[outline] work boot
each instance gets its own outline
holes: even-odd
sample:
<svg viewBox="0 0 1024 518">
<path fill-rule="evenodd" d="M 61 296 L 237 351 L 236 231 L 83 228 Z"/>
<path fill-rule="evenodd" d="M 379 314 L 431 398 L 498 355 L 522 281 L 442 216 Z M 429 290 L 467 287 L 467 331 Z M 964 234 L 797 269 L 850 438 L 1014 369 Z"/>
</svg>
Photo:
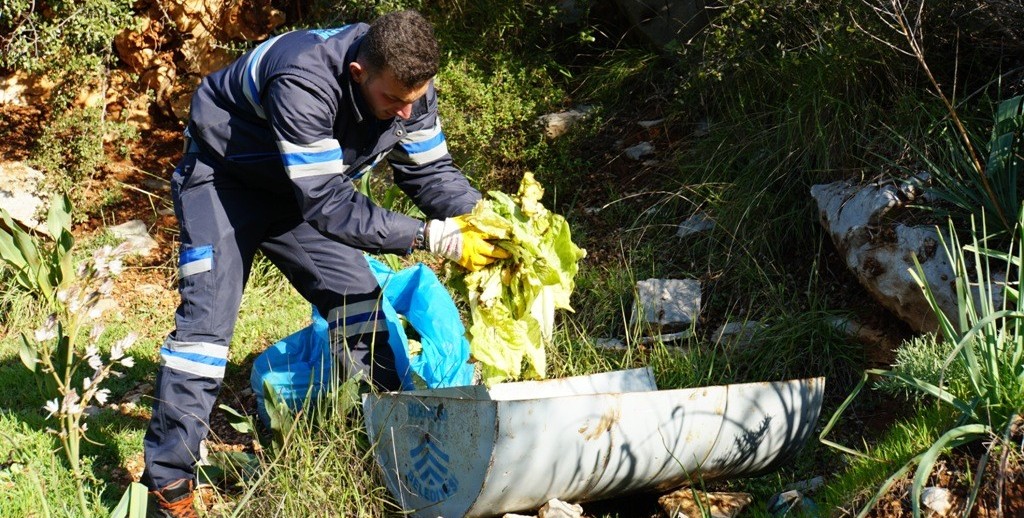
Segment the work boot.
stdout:
<svg viewBox="0 0 1024 518">
<path fill-rule="evenodd" d="M 199 518 L 193 507 L 193 481 L 189 479 L 181 479 L 158 490 L 150 491 L 147 512 L 147 518 Z"/>
</svg>

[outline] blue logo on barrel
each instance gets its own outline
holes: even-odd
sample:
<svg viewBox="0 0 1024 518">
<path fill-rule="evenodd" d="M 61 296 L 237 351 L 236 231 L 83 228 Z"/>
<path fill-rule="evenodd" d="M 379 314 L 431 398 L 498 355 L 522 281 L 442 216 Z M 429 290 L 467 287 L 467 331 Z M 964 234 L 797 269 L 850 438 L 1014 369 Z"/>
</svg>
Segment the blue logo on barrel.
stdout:
<svg viewBox="0 0 1024 518">
<path fill-rule="evenodd" d="M 451 496 L 458 490 L 458 482 L 456 478 L 449 470 L 449 464 L 450 458 L 440 445 L 430 440 L 429 435 L 425 435 L 422 442 L 409 451 L 413 463 L 412 467 L 406 474 L 406 478 L 411 489 L 429 501 L 436 502 Z"/>
</svg>

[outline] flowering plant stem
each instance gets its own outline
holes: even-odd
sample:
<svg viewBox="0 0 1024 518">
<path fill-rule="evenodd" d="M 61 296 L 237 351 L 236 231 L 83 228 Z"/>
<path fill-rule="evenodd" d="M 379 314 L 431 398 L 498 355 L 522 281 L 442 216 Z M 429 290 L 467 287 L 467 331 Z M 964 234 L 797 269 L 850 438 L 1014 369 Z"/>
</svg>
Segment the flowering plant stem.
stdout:
<svg viewBox="0 0 1024 518">
<path fill-rule="evenodd" d="M 86 411 L 92 404 L 105 405 L 110 391 L 100 386 L 111 375 L 120 376 L 116 366 L 132 367 L 133 359 L 124 352 L 136 341 L 136 333 L 131 333 L 111 345 L 107 362 L 100 357 L 99 344 L 105 328 L 98 322 L 105 309 L 114 306 L 110 296 L 113 288 L 113 279 L 122 269 L 121 257 L 130 250 L 126 242 L 115 248 L 106 246 L 94 251 L 90 259 L 75 265 L 71 250 L 73 245 L 70 204 L 65 196 L 52 205 L 47 224 L 48 233 L 52 242 L 28 233 L 12 222 L 7 212 L 0 209 L 0 259 L 13 268 L 18 282 L 53 310 L 44 325 L 34 332 L 34 340 L 22 334 L 21 361 L 34 373 L 46 403 L 43 408 L 58 422 L 58 429 L 49 429 L 59 440 L 77 484 L 78 498 L 81 516 L 93 515 L 86 494 L 86 483 L 92 477 L 82 468 L 81 445 L 87 429 Z M 93 326 L 88 335 L 88 344 L 84 349 L 79 345 L 90 322 Z M 78 375 L 87 366 L 92 373 L 77 382 Z"/>
</svg>

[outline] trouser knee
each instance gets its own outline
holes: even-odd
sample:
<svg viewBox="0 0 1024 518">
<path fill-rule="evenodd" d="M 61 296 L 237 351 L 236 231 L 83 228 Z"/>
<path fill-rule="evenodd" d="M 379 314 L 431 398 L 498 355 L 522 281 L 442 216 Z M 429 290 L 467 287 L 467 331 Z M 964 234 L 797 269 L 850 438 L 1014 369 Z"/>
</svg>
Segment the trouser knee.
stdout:
<svg viewBox="0 0 1024 518">
<path fill-rule="evenodd" d="M 332 352 L 345 378 L 361 375 L 380 390 L 397 390 L 401 388 L 401 382 L 396 369 L 394 353 L 390 346 L 385 317 L 381 307 L 381 294 L 378 290 L 370 294 L 346 297 L 343 303 L 329 310 L 326 317 L 329 326 Z"/>
</svg>

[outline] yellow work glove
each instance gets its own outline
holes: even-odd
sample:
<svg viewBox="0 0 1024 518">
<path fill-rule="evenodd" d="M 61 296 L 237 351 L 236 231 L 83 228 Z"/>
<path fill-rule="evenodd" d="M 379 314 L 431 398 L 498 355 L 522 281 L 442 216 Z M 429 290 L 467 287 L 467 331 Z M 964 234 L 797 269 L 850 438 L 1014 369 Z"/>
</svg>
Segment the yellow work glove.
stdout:
<svg viewBox="0 0 1024 518">
<path fill-rule="evenodd" d="M 467 221 L 464 216 L 460 216 L 441 220 L 431 220 L 427 222 L 424 231 L 424 237 L 427 249 L 431 252 L 440 255 L 456 262 L 468 270 L 477 271 L 496 260 L 506 258 L 510 256 L 508 252 L 488 241 L 494 237 L 477 228 Z"/>
</svg>

